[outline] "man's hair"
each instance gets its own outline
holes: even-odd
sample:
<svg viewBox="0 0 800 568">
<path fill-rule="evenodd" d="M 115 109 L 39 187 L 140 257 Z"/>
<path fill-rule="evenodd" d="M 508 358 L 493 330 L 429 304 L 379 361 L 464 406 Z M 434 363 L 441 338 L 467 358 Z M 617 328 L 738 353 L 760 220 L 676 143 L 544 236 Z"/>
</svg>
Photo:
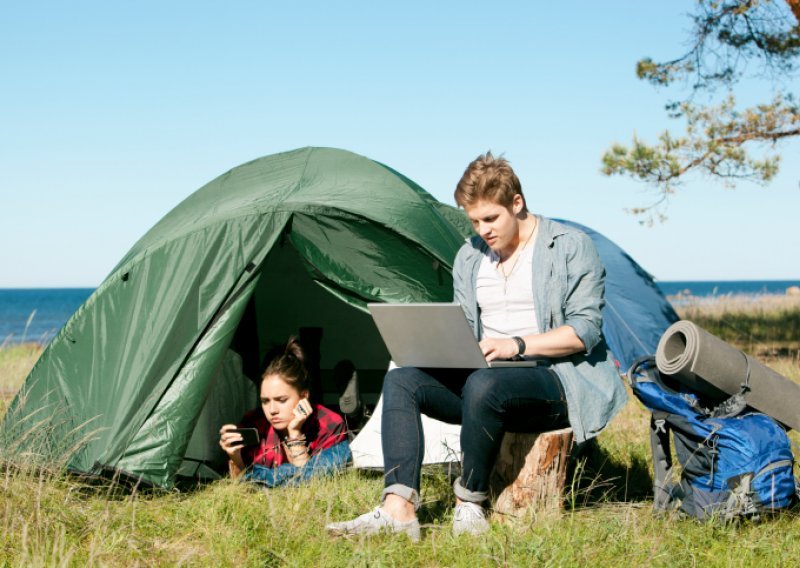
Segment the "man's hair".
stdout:
<svg viewBox="0 0 800 568">
<path fill-rule="evenodd" d="M 510 208 L 516 194 L 522 195 L 521 185 L 509 162 L 503 157 L 495 158 L 489 150 L 486 154 L 481 155 L 469 164 L 457 186 L 454 195 L 456 203 L 463 208 L 482 200 L 490 201 Z"/>
</svg>

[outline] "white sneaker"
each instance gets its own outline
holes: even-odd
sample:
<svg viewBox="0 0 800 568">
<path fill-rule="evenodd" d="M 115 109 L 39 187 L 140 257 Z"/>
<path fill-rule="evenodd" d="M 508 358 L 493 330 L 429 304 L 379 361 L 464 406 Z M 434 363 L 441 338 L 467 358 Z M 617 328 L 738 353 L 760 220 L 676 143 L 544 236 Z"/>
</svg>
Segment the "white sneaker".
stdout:
<svg viewBox="0 0 800 568">
<path fill-rule="evenodd" d="M 476 536 L 484 533 L 488 531 L 490 527 L 486 517 L 484 508 L 475 503 L 467 502 L 463 502 L 456 505 L 454 514 L 452 530 L 453 535 L 457 536 L 464 533 Z"/>
<path fill-rule="evenodd" d="M 418 519 L 404 522 L 396 521 L 378 506 L 372 511 L 364 514 L 352 520 L 332 523 L 326 525 L 326 529 L 331 535 L 340 536 L 373 535 L 381 532 L 404 533 L 414 542 L 418 542 L 420 538 L 420 527 Z"/>
</svg>

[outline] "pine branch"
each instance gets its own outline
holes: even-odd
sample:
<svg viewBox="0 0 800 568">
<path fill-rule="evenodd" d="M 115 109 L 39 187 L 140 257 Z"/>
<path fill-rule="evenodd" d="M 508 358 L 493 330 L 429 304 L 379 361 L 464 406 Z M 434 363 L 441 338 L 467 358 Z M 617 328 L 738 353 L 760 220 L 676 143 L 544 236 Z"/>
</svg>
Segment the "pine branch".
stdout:
<svg viewBox="0 0 800 568">
<path fill-rule="evenodd" d="M 654 187 L 658 199 L 649 205 L 629 209 L 632 213 L 649 217 L 646 222 L 651 223 L 654 215 L 664 219 L 662 210 L 671 195 L 695 172 L 721 180 L 731 187 L 741 179 L 766 184 L 777 172 L 781 160 L 776 147 L 782 141 L 800 136 L 800 110 L 790 93 L 783 94 L 780 87 L 795 69 L 800 52 L 800 0 L 698 0 L 690 49 L 679 58 L 660 63 L 647 58 L 638 61 L 636 70 L 638 77 L 659 86 L 667 86 L 678 80 L 691 81 L 692 92 L 686 100 L 669 103 L 666 108 L 670 117 L 685 120 L 685 133 L 677 138 L 666 130 L 655 144 L 648 144 L 634 137 L 630 146 L 615 144 L 603 154 L 601 171 L 606 175 L 625 175 Z M 772 102 L 737 111 L 732 94 L 719 105 L 694 106 L 694 94 L 705 91 L 712 94 L 716 86 L 723 85 L 731 89 L 753 59 L 759 64 L 759 77 L 772 76 L 778 92 Z"/>
</svg>

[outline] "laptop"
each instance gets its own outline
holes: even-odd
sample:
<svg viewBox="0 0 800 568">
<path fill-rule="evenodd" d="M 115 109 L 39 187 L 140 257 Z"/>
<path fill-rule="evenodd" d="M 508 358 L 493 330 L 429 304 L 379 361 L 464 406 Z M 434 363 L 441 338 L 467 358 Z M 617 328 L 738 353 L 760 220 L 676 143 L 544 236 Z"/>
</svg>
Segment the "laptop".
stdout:
<svg viewBox="0 0 800 568">
<path fill-rule="evenodd" d="M 486 361 L 463 310 L 459 303 L 406 303 L 402 304 L 368 303 L 368 308 L 395 364 L 404 367 L 459 368 L 476 369 L 492 367 L 533 367 L 541 364 L 543 360 L 504 360 Z"/>
</svg>

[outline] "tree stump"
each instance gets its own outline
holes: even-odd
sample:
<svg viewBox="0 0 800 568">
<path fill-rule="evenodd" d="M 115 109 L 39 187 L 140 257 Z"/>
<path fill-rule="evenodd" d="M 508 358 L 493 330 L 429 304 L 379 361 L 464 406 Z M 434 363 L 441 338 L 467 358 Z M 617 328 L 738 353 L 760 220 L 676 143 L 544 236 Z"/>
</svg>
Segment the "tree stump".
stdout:
<svg viewBox="0 0 800 568">
<path fill-rule="evenodd" d="M 571 428 L 537 434 L 513 433 L 505 433 L 490 480 L 490 492 L 494 505 L 494 511 L 503 515 L 518 516 L 531 509 L 538 511 L 561 509 L 568 461 L 573 439 L 573 432 Z"/>
</svg>

